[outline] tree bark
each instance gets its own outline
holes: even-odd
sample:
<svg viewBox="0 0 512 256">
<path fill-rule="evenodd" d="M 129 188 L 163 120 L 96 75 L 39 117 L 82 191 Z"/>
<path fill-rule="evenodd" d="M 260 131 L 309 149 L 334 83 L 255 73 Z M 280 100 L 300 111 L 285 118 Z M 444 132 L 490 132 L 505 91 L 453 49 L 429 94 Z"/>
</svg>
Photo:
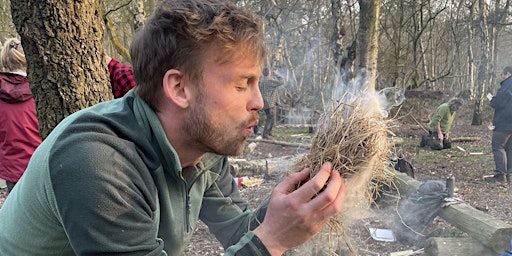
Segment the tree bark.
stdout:
<svg viewBox="0 0 512 256">
<path fill-rule="evenodd" d="M 471 97 L 469 98 L 475 98 L 476 91 L 475 88 L 475 67 L 473 49 L 474 36 L 473 35 L 473 26 L 469 26 L 468 31 L 468 47 L 467 51 L 468 55 L 468 70 L 469 88 L 471 93 Z M 469 19 L 473 21 L 474 17 L 475 2 L 471 2 L 470 6 L 469 7 Z"/>
<path fill-rule="evenodd" d="M 366 76 L 365 74 L 366 81 L 371 88 L 375 88 L 377 73 L 378 45 L 378 30 L 379 24 L 380 0 L 358 0 L 360 7 L 360 19 L 359 28 L 357 33 L 356 56 L 356 67 L 360 69 L 366 69 Z"/>
<path fill-rule="evenodd" d="M 485 90 L 488 82 L 489 58 L 488 59 L 489 51 L 489 35 L 487 17 L 487 5 L 485 0 L 478 0 L 480 16 L 480 20 L 479 24 L 481 41 L 481 58 L 478 70 L 477 83 L 477 88 L 475 100 L 474 110 L 473 114 L 472 125 L 481 125 L 483 121 L 482 120 L 482 115 L 483 105 L 485 94 Z"/>
<path fill-rule="evenodd" d="M 489 255 L 495 255 L 494 252 L 477 241 L 471 238 L 447 238 L 433 237 L 426 240 L 425 247 L 425 256 L 431 256 L 454 255 L 474 256 Z"/>
<path fill-rule="evenodd" d="M 333 31 L 331 37 L 334 66 L 340 68 L 342 58 L 344 33 L 342 25 L 341 2 L 337 0 L 331 0 L 331 9 L 332 19 Z"/>
<path fill-rule="evenodd" d="M 129 51 L 123 44 L 119 38 L 115 30 L 115 28 L 110 19 L 107 15 L 104 18 L 104 20 L 107 32 L 110 37 L 111 40 L 117 51 L 123 58 L 126 62 L 131 62 Z"/>
<path fill-rule="evenodd" d="M 100 5 L 100 1 L 92 0 L 75 1 L 67 0 L 18 0 L 11 3 L 13 21 L 20 36 L 27 60 L 27 72 L 36 103 L 41 135 L 43 140 L 63 118 L 81 109 L 113 98 L 109 83 L 103 48 L 103 25 Z"/>
<path fill-rule="evenodd" d="M 142 0 L 133 0 L 135 1 L 131 1 L 130 11 L 132 12 L 134 18 L 133 21 L 133 27 L 134 31 L 136 31 L 140 29 L 144 24 L 145 18 L 144 5 L 144 1 Z"/>
</svg>

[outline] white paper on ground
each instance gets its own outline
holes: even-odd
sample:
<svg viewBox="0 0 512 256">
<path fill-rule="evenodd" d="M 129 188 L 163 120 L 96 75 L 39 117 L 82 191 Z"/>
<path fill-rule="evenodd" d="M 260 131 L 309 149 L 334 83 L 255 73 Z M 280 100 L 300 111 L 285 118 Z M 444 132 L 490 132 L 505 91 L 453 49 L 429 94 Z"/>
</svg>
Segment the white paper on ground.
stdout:
<svg viewBox="0 0 512 256">
<path fill-rule="evenodd" d="M 393 234 L 392 230 L 387 229 L 383 229 L 373 228 L 369 227 L 369 231 L 373 239 L 379 241 L 391 242 L 395 242 L 396 240 Z"/>
</svg>

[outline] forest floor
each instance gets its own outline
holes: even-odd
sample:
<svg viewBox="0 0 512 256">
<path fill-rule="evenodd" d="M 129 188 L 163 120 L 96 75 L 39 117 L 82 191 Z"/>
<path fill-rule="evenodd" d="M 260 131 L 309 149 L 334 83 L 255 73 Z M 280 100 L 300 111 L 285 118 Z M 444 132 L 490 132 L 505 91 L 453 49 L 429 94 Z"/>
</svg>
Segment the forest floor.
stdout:
<svg viewBox="0 0 512 256">
<path fill-rule="evenodd" d="M 428 110 L 405 112 L 402 108 L 402 114 L 397 120 L 397 125 L 391 129 L 396 136 L 401 138 L 405 141 L 393 149 L 394 154 L 400 154 L 411 163 L 414 168 L 416 179 L 422 182 L 433 180 L 439 180 L 444 182 L 448 175 L 455 177 L 455 197 L 460 198 L 471 206 L 483 212 L 512 225 L 512 187 L 502 184 L 484 184 L 477 182 L 485 175 L 492 175 L 494 168 L 494 164 L 491 149 L 491 138 L 492 132 L 487 126 L 491 117 L 485 117 L 483 125 L 476 126 L 470 125 L 473 111 L 467 107 L 459 111 L 451 131 L 451 138 L 466 137 L 476 138 L 472 141 L 462 142 L 454 142 L 451 149 L 436 151 L 419 147 L 419 142 L 426 126 L 424 113 Z M 346 229 L 345 241 L 354 248 L 355 255 L 389 255 L 393 252 L 411 250 L 419 253 L 413 255 L 422 255 L 421 248 L 398 242 L 384 242 L 374 240 L 368 230 L 369 227 L 392 229 L 387 223 L 400 202 L 390 202 L 384 199 L 382 205 L 377 204 L 368 209 L 368 214 L 360 217 L 358 221 Z M 259 159 L 280 159 L 268 167 L 272 170 L 272 175 L 263 175 L 255 177 L 263 179 L 263 183 L 254 187 L 241 188 L 241 195 L 248 199 L 252 206 L 256 207 L 269 196 L 272 190 L 283 177 L 287 167 L 294 163 L 300 156 L 306 152 L 304 148 L 264 142 L 256 142 L 257 146 L 251 153 L 247 152 L 241 157 L 250 160 Z M 199 222 L 185 255 L 223 255 L 223 249 L 203 223 Z M 277 125 L 274 130 L 273 140 L 292 142 L 298 145 L 310 143 L 312 136 L 307 129 L 293 128 L 285 128 Z M 437 216 L 428 228 L 427 237 L 433 236 L 440 237 L 463 237 L 467 235 Z M 284 255 L 321 255 L 302 248 L 296 248 L 289 251 Z M 0 207 L 7 196 L 5 189 L 0 189 Z M 395 197 L 391 196 L 389 200 L 393 201 Z M 416 107 L 408 106 L 408 110 Z M 339 255 L 337 254 L 322 254 L 326 255 Z"/>
<path fill-rule="evenodd" d="M 445 181 L 446 177 L 452 174 L 455 179 L 455 197 L 463 200 L 473 207 L 505 222 L 512 224 L 512 187 L 502 184 L 482 184 L 478 182 L 486 175 L 492 175 L 494 168 L 494 163 L 490 147 L 491 131 L 485 126 L 478 126 L 455 124 L 452 129 L 452 138 L 461 137 L 479 138 L 475 141 L 454 143 L 451 149 L 437 151 L 418 147 L 421 136 L 424 132 L 419 125 L 410 125 L 399 126 L 394 131 L 396 135 L 404 139 L 404 143 L 396 147 L 397 154 L 401 154 L 413 165 L 416 179 L 422 182 L 433 180 Z M 399 203 L 391 197 L 385 203 L 374 205 L 368 210 L 368 214 L 361 218 L 347 230 L 347 238 L 358 253 L 355 255 L 389 255 L 393 252 L 411 250 L 422 256 L 421 248 L 411 245 L 398 242 L 384 242 L 374 240 L 369 232 L 368 227 L 391 229 L 389 216 L 394 216 L 393 212 Z M 222 255 L 223 248 L 208 231 L 207 227 L 200 223 L 185 255 Z M 282 161 L 286 161 L 285 155 L 294 156 L 304 153 L 302 149 L 270 143 L 260 142 L 251 154 L 245 156 L 248 160 L 266 158 L 270 156 L 277 157 Z M 241 194 L 250 201 L 253 206 L 257 207 L 269 194 L 282 177 L 261 175 L 265 183 L 253 187 L 241 188 Z M 468 236 L 437 216 L 428 229 L 427 237 L 463 237 Z M 317 252 L 312 253 L 301 248 L 296 248 L 286 253 L 286 255 L 321 255 Z M 292 164 L 296 157 L 291 157 L 287 164 Z M 308 137 L 307 133 L 303 133 L 303 137 Z M 287 165 L 283 162 L 281 168 Z M 293 136 L 300 136 L 299 132 Z M 465 150 L 459 150 L 457 146 Z"/>
</svg>

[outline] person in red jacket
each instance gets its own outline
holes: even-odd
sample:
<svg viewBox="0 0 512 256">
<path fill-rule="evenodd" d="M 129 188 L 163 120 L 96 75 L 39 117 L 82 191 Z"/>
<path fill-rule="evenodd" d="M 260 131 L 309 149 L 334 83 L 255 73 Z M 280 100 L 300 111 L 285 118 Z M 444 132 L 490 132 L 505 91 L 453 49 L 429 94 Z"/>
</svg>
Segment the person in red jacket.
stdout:
<svg viewBox="0 0 512 256">
<path fill-rule="evenodd" d="M 21 177 L 25 170 L 34 151 L 41 142 L 41 138 L 39 134 L 35 103 L 26 74 L 26 59 L 20 41 L 15 38 L 9 38 L 6 41 L 0 53 L 1 63 L 4 71 L 0 73 L 0 177 L 6 181 L 8 192 L 10 192 Z"/>
<path fill-rule="evenodd" d="M 112 89 L 112 93 L 114 94 L 114 98 L 119 98 L 123 96 L 131 89 L 135 86 L 135 82 L 133 74 L 132 65 L 124 64 L 120 62 L 115 58 L 113 58 L 107 54 L 105 54 L 106 61 L 108 69 L 110 76 L 110 81 Z"/>
</svg>

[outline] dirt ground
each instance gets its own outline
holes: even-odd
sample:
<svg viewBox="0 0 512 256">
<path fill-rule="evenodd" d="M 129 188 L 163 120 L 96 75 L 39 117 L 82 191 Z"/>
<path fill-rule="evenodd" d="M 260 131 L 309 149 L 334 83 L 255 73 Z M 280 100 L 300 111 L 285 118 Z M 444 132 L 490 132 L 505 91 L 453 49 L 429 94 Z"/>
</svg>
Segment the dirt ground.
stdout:
<svg viewBox="0 0 512 256">
<path fill-rule="evenodd" d="M 451 150 L 435 151 L 418 147 L 420 138 L 424 131 L 425 124 L 422 117 L 417 115 L 413 118 L 405 116 L 398 119 L 398 124 L 391 129 L 396 136 L 401 138 L 405 141 L 394 148 L 392 155 L 402 155 L 413 165 L 417 180 L 424 182 L 430 180 L 437 180 L 444 181 L 448 175 L 453 175 L 455 179 L 455 197 L 459 198 L 466 202 L 473 207 L 505 222 L 512 224 L 512 187 L 506 185 L 486 184 L 475 182 L 484 176 L 492 174 L 494 167 L 493 159 L 490 147 L 491 142 L 491 132 L 487 127 L 490 116 L 484 120 L 485 124 L 480 126 L 470 126 L 471 120 L 471 109 L 465 109 L 458 117 L 452 128 L 451 138 L 467 138 L 454 144 Z M 368 210 L 368 215 L 363 216 L 346 230 L 348 242 L 353 246 L 356 255 L 388 255 L 392 252 L 410 250 L 417 251 L 417 255 L 422 255 L 421 248 L 397 242 L 382 242 L 374 240 L 368 231 L 368 227 L 389 228 L 387 218 L 399 203 L 384 200 L 382 205 L 375 205 Z M 223 255 L 223 248 L 208 231 L 207 227 L 203 223 L 199 223 L 185 255 Z M 240 156 L 249 159 L 266 159 L 303 154 L 307 150 L 294 146 L 286 146 L 272 143 L 258 142 L 253 152 Z M 264 180 L 263 184 L 253 187 L 241 188 L 241 193 L 256 208 L 270 193 L 272 189 L 283 177 L 279 170 L 274 170 L 271 175 L 255 176 Z M 432 223 L 429 228 L 428 236 L 460 237 L 468 236 L 438 217 Z M 288 251 L 285 255 L 321 255 L 299 248 Z M 299 143 L 307 143 L 311 135 L 303 134 L 294 134 L 285 136 L 296 136 Z M 0 192 L 0 207 L 6 196 L 6 192 L 4 188 Z M 277 125 L 276 131 L 287 129 Z M 391 201 L 395 200 L 391 194 Z M 323 254 L 327 255 L 339 255 L 337 254 Z"/>
</svg>

